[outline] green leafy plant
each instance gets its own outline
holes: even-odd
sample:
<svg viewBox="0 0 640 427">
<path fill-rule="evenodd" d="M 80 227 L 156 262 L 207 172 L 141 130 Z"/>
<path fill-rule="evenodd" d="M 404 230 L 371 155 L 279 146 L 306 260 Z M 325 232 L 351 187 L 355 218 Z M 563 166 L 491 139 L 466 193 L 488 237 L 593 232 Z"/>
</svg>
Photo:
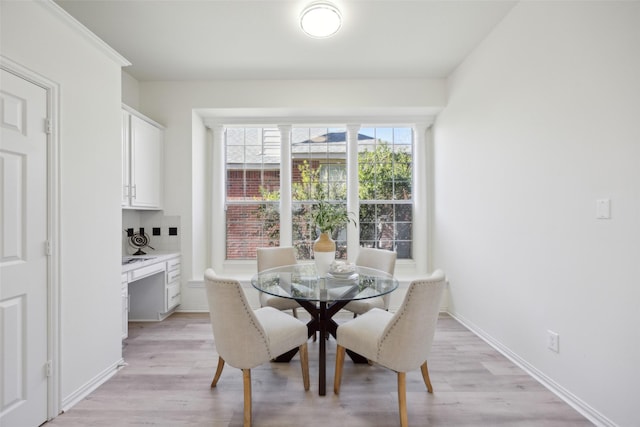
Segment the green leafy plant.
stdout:
<svg viewBox="0 0 640 427">
<path fill-rule="evenodd" d="M 351 222 L 355 225 L 357 224 L 353 213 L 347 212 L 346 208 L 341 204 L 332 204 L 321 199 L 317 204 L 313 206 L 311 213 L 312 222 L 319 228 L 321 232 L 331 232 L 336 230 Z"/>
</svg>

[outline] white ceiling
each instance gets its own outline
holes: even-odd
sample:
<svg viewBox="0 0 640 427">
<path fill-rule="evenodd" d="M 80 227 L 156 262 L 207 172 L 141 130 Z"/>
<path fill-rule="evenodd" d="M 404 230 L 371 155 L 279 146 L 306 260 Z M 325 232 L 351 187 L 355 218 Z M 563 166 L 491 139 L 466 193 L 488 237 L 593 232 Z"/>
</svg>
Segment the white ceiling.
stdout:
<svg viewBox="0 0 640 427">
<path fill-rule="evenodd" d="M 338 79 L 361 78 L 440 78 L 448 76 L 512 8 L 517 1 L 469 0 L 333 0 L 344 16 L 343 26 L 337 35 L 328 39 L 310 39 L 300 31 L 297 18 L 301 10 L 312 0 L 54 0 L 64 9 L 132 63 L 126 71 L 140 81 L 236 79 Z"/>
</svg>

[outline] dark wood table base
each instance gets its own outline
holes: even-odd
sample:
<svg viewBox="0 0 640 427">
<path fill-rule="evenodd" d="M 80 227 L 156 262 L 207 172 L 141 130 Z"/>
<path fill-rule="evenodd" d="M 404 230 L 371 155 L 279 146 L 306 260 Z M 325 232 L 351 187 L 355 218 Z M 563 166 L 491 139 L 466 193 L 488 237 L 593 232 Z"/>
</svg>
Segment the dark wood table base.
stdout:
<svg viewBox="0 0 640 427">
<path fill-rule="evenodd" d="M 312 337 L 319 331 L 319 395 L 323 396 L 326 395 L 326 341 L 330 335 L 336 337 L 338 324 L 331 318 L 338 312 L 350 301 L 335 301 L 329 304 L 325 301 L 320 301 L 318 305 L 306 300 L 296 300 L 311 316 L 311 320 L 307 323 L 308 331 L 308 337 Z M 288 362 L 294 357 L 299 348 L 296 348 L 278 357 L 273 361 L 280 362 Z M 368 363 L 368 360 L 362 356 L 347 349 L 347 353 L 354 363 Z"/>
</svg>

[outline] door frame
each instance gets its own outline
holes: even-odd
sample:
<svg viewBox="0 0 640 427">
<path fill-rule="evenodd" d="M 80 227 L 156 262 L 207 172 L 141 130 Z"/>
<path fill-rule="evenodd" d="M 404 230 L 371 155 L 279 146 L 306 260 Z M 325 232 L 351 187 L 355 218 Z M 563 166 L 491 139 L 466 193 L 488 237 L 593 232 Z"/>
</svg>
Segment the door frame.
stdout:
<svg viewBox="0 0 640 427">
<path fill-rule="evenodd" d="M 59 84 L 23 66 L 0 54 L 0 68 L 34 84 L 46 90 L 47 98 L 47 115 L 50 125 L 47 137 L 47 236 L 49 253 L 47 267 L 47 358 L 50 364 L 47 388 L 47 419 L 50 420 L 60 414 L 61 400 L 61 356 L 60 333 L 60 215 L 59 140 L 59 95 L 60 91 Z"/>
</svg>

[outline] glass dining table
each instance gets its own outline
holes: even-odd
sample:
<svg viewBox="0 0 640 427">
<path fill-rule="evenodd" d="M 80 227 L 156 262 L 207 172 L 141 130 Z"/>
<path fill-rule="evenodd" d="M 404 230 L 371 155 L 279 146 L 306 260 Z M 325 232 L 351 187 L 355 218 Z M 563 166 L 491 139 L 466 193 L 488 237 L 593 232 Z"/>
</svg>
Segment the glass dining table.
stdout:
<svg viewBox="0 0 640 427">
<path fill-rule="evenodd" d="M 338 325 L 332 317 L 351 301 L 372 298 L 387 294 L 398 288 L 398 281 L 391 275 L 385 272 L 365 267 L 356 266 L 355 272 L 334 275 L 330 273 L 323 277 L 319 277 L 314 263 L 301 263 L 264 270 L 253 276 L 251 282 L 253 287 L 259 291 L 272 295 L 295 300 L 310 314 L 311 319 L 307 324 L 309 338 L 319 332 L 319 395 L 326 395 L 326 341 L 330 334 L 335 338 Z M 348 352 L 352 360 L 357 363 L 367 363 L 366 359 L 352 352 Z M 277 361 L 289 361 L 296 353 L 296 349 L 277 358 Z"/>
</svg>

